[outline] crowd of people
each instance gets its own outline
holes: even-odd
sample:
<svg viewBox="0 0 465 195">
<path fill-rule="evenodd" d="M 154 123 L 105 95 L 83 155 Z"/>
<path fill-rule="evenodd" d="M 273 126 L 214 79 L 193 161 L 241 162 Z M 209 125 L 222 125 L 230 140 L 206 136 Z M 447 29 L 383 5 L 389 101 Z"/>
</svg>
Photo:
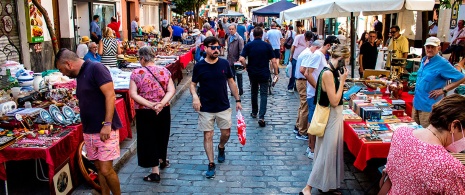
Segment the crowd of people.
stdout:
<svg viewBox="0 0 465 195">
<path fill-rule="evenodd" d="M 294 26 L 279 26 L 276 22 L 270 23 L 270 29 L 265 28 L 263 23 L 256 23 L 240 18 L 206 18 L 201 29 L 183 25 L 185 21 L 162 22 L 161 37 L 180 42 L 188 36 L 194 37 L 197 49 L 196 55 L 202 54 L 194 66 L 190 88 L 193 109 L 198 112 L 198 130 L 204 133 L 203 145 L 209 162 L 205 176 L 210 179 L 216 176 L 215 149 L 213 142 L 215 122 L 221 134 L 217 150 L 217 163 L 223 163 L 226 159 L 226 147 L 231 133 L 232 113 L 229 96 L 234 98 L 236 111 L 242 110 L 242 98 L 244 91 L 243 75 L 247 72 L 250 82 L 251 103 L 252 108 L 250 116 L 256 119 L 260 127 L 265 127 L 269 85 L 275 84 L 279 77 L 279 63 L 291 64 L 291 73 L 287 88 L 289 93 L 298 92 L 300 101 L 294 129 L 295 138 L 306 141 L 307 157 L 313 160 L 313 167 L 306 185 L 300 194 L 309 195 L 313 187 L 332 194 L 342 194 L 338 191 L 344 178 L 343 139 L 343 88 L 349 72 L 345 67 L 346 61 L 350 56 L 350 50 L 345 41 L 335 36 L 319 37 L 315 28 L 308 30 L 298 23 Z M 465 98 L 458 95 L 445 96 L 448 92 L 465 82 L 463 61 L 455 67 L 440 55 L 440 40 L 432 35 L 424 44 L 426 56 L 422 58 L 416 85 L 412 118 L 424 128 L 416 130 L 403 128 L 394 133 L 386 170 L 392 182 L 391 193 L 396 194 L 407 194 L 425 191 L 432 194 L 465 193 L 465 169 L 446 151 L 457 152 L 465 150 L 463 128 L 465 116 L 461 105 L 465 104 Z M 91 151 L 88 159 L 95 160 L 103 193 L 120 194 L 118 178 L 112 167 L 112 161 L 119 156 L 118 128 L 122 126 L 114 107 L 114 91 L 110 73 L 103 65 L 114 66 L 115 56 L 121 52 L 117 44 L 118 35 L 114 29 L 119 23 L 119 17 L 102 31 L 98 25 L 99 17 L 94 15 L 90 37 L 82 37 L 76 53 L 65 49 L 60 50 L 56 56 L 55 65 L 64 75 L 77 79 L 77 91 L 87 151 Z M 170 166 L 167 153 L 171 122 L 169 102 L 175 91 L 170 72 L 164 67 L 154 65 L 155 53 L 151 47 L 141 47 L 138 52 L 142 67 L 132 71 L 129 92 L 135 102 L 138 137 L 137 143 L 138 163 L 140 167 L 151 168 L 151 173 L 141 179 L 150 182 L 161 182 L 160 170 Z M 376 63 L 377 47 L 382 44 L 380 34 L 383 25 L 376 19 L 372 30 L 364 34 L 360 42 L 360 75 L 366 69 L 373 69 Z M 399 26 L 391 26 L 386 47 L 396 51 L 395 56 L 406 58 L 409 51 L 407 38 L 401 35 Z M 329 120 L 325 127 L 323 137 L 307 133 L 313 119 L 322 113 L 314 112 L 318 106 L 329 109 Z M 136 16 L 131 26 L 131 36 L 136 36 L 138 25 Z M 459 26 L 463 26 L 463 21 L 459 21 Z M 260 106 L 257 100 L 260 93 Z M 225 59 L 218 57 L 225 54 Z"/>
</svg>

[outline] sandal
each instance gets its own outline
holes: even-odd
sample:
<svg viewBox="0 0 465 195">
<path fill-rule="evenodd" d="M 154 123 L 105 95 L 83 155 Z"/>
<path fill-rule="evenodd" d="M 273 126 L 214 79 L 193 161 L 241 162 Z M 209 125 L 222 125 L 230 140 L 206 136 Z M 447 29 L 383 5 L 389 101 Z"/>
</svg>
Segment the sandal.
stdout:
<svg viewBox="0 0 465 195">
<path fill-rule="evenodd" d="M 159 167 L 162 171 L 164 168 L 169 168 L 170 166 L 169 160 L 167 160 L 165 161 L 160 163 Z"/>
<path fill-rule="evenodd" d="M 144 181 L 153 182 L 159 183 L 161 179 L 160 180 L 160 175 L 156 173 L 151 173 L 151 174 L 144 177 L 143 179 Z"/>
<path fill-rule="evenodd" d="M 260 119 L 259 118 L 258 123 L 260 127 L 265 127 L 266 126 L 265 121 L 264 119 Z"/>
</svg>

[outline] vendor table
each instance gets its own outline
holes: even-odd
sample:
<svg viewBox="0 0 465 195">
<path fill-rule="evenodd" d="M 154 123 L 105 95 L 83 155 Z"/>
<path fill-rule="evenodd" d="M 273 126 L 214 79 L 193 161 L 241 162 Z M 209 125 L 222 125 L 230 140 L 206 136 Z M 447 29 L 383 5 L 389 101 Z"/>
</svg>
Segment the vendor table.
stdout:
<svg viewBox="0 0 465 195">
<path fill-rule="evenodd" d="M 128 89 L 118 89 L 114 91 L 116 92 L 114 93 L 122 95 L 122 98 L 124 99 L 126 106 L 126 110 L 128 115 L 128 119 L 129 125 L 133 121 L 135 117 L 135 113 L 134 100 L 130 97 Z M 132 132 L 129 132 L 128 138 L 132 138 Z"/>
<path fill-rule="evenodd" d="M 178 58 L 180 59 L 175 62 L 171 64 L 165 66 L 170 72 L 171 73 L 171 77 L 176 87 L 179 83 L 180 83 L 183 78 L 182 69 L 186 67 L 184 65 L 183 67 L 181 60 L 181 56 Z"/>
<path fill-rule="evenodd" d="M 82 124 L 69 126 L 64 129 L 72 129 L 69 133 L 51 146 L 47 148 L 16 148 L 8 147 L 0 151 L 0 180 L 7 180 L 5 165 L 6 161 L 12 161 L 34 159 L 43 159 L 47 163 L 49 170 L 48 174 L 50 189 L 53 189 L 53 177 L 57 168 L 68 159 L 71 173 L 80 173 L 77 166 L 75 166 L 75 160 L 76 154 L 79 144 L 83 141 Z M 131 125 L 126 122 L 127 116 L 126 110 L 123 99 L 117 99 L 115 103 L 118 114 L 122 122 L 123 126 L 120 130 L 120 140 L 126 138 L 128 134 L 126 127 Z M 78 181 L 77 175 L 73 174 L 73 181 Z"/>
<path fill-rule="evenodd" d="M 350 125 L 354 123 L 365 123 L 363 122 L 344 122 L 344 142 L 346 143 L 349 150 L 355 157 L 354 166 L 355 167 L 360 170 L 364 170 L 367 165 L 367 161 L 373 158 L 387 158 L 389 151 L 391 143 L 387 142 L 388 143 L 372 143 L 361 140 Z M 411 95 L 406 92 L 402 92 L 401 99 L 405 101 L 406 105 L 406 112 L 408 116 L 411 116 L 412 108 L 413 95 Z M 393 102 L 387 95 L 382 97 L 390 103 Z"/>
<path fill-rule="evenodd" d="M 186 68 L 189 63 L 194 59 L 193 52 L 195 51 L 195 47 L 192 48 L 186 53 L 180 56 L 179 57 L 179 61 L 184 69 L 185 68 Z"/>
</svg>

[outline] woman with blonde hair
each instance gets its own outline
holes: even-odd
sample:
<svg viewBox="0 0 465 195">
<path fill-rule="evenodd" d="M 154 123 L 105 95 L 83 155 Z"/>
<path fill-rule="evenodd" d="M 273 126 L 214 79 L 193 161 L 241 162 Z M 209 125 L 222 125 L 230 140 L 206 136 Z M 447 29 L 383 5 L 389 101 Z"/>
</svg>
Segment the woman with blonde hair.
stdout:
<svg viewBox="0 0 465 195">
<path fill-rule="evenodd" d="M 344 60 L 350 57 L 349 47 L 337 45 L 332 47 L 330 54 L 330 59 L 328 62 L 329 67 L 325 67 L 320 74 L 317 83 L 317 87 L 315 95 L 315 104 L 325 107 L 330 107 L 330 111 L 327 124 L 322 137 L 317 137 L 316 140 L 313 165 L 312 171 L 307 182 L 307 186 L 298 194 L 305 195 L 310 195 L 312 187 L 319 189 L 320 191 L 332 194 L 341 194 L 337 189 L 339 188 L 344 176 L 343 145 L 343 117 L 342 113 L 343 107 L 343 103 L 342 98 L 345 81 L 348 75 L 348 71 L 344 66 Z M 314 115 L 321 114 L 315 112 Z"/>
<path fill-rule="evenodd" d="M 114 67 L 116 67 L 117 63 L 117 59 L 116 58 L 117 54 L 121 54 L 121 50 L 115 37 L 114 32 L 111 28 L 107 27 L 105 27 L 103 31 L 103 38 L 100 40 L 99 45 L 99 55 L 101 55 L 101 63 L 107 66 Z"/>
<path fill-rule="evenodd" d="M 137 149 L 138 165 L 144 168 L 151 168 L 151 173 L 143 178 L 144 181 L 153 182 L 160 182 L 160 174 L 159 169 L 163 169 L 170 166 L 167 157 L 167 150 L 170 132 L 170 127 L 171 119 L 169 102 L 175 93 L 175 88 L 169 70 L 162 66 L 155 65 L 154 62 L 156 55 L 151 47 L 146 46 L 139 49 L 139 55 L 142 68 L 134 69 L 130 78 L 130 86 L 129 91 L 131 98 L 135 100 L 137 137 Z"/>
</svg>

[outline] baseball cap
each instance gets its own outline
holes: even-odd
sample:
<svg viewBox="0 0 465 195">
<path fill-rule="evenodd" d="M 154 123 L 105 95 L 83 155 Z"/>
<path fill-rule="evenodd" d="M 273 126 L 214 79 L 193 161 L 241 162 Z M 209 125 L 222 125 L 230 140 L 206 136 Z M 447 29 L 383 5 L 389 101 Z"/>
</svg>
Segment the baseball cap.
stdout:
<svg viewBox="0 0 465 195">
<path fill-rule="evenodd" d="M 441 41 L 436 37 L 430 37 L 428 38 L 427 38 L 425 43 L 424 46 L 430 45 L 435 46 L 439 46 Z"/>
</svg>

